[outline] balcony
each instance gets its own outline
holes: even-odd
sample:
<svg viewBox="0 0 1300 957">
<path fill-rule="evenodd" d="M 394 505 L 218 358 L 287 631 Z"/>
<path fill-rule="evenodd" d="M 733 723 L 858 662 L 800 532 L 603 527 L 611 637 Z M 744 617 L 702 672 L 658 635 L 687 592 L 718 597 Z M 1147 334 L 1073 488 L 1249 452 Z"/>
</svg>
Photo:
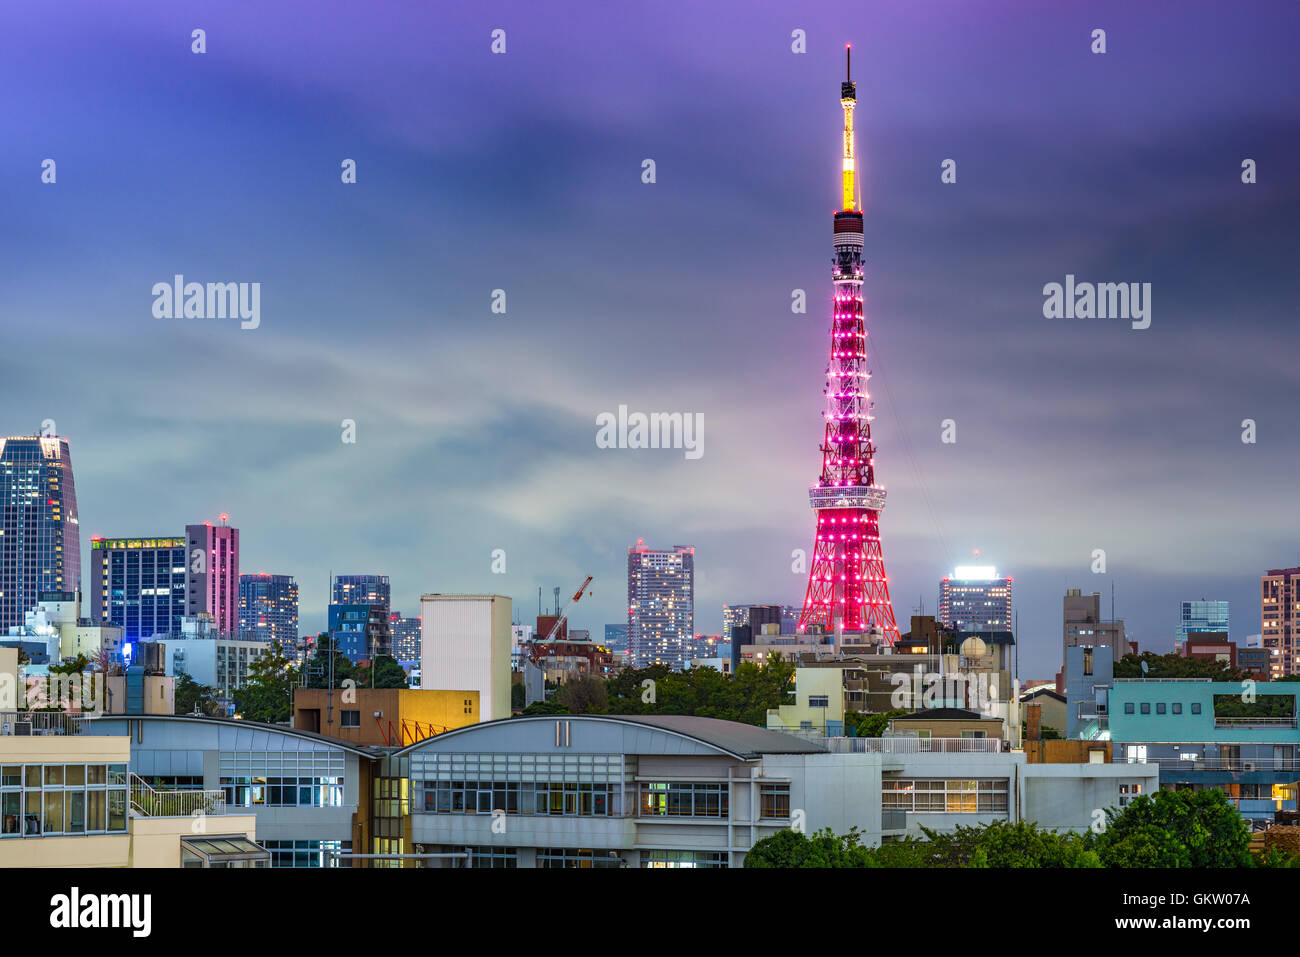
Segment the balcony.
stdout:
<svg viewBox="0 0 1300 957">
<path fill-rule="evenodd" d="M 194 789 L 156 790 L 136 774 L 131 773 L 129 778 L 130 788 L 130 807 L 137 817 L 191 817 L 220 816 L 225 814 L 225 792 L 220 789 L 200 790 Z"/>
</svg>

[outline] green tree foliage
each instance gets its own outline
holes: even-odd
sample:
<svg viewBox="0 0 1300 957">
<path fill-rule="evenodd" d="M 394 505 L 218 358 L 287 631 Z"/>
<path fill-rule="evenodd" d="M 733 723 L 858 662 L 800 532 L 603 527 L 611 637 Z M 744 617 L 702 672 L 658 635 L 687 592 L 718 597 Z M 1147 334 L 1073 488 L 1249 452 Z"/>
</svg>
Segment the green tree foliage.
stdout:
<svg viewBox="0 0 1300 957">
<path fill-rule="evenodd" d="M 523 709 L 526 705 L 526 691 L 523 682 L 513 682 L 511 688 L 511 708 Z"/>
<path fill-rule="evenodd" d="M 563 705 L 554 701 L 538 701 L 530 704 L 522 710 L 521 716 L 547 715 L 560 714 L 570 714 L 571 712 Z"/>
<path fill-rule="evenodd" d="M 762 667 L 743 661 L 732 676 L 724 675 L 712 668 L 698 668 L 678 673 L 663 665 L 654 665 L 641 669 L 625 669 L 606 683 L 608 713 L 629 715 L 642 714 L 687 714 L 741 722 L 759 726 L 766 726 L 767 710 L 780 707 L 793 683 L 794 667 L 777 656 Z"/>
<path fill-rule="evenodd" d="M 299 673 L 284 654 L 279 642 L 274 642 L 267 653 L 254 660 L 248 667 L 245 686 L 233 692 L 236 710 L 244 719 L 272 723 L 288 722 L 292 715 L 294 689 L 299 685 Z"/>
<path fill-rule="evenodd" d="M 174 713 L 180 715 L 197 713 L 210 716 L 220 716 L 222 711 L 216 700 L 216 689 L 199 683 L 183 670 L 176 675 L 174 695 Z"/>
<path fill-rule="evenodd" d="M 334 674 L 333 687 L 337 689 L 342 688 L 346 680 L 358 683 L 356 666 L 339 650 L 329 633 L 322 633 L 317 636 L 312 655 L 309 659 L 305 668 L 308 688 L 321 689 L 330 687 L 330 657 L 334 658 Z"/>
<path fill-rule="evenodd" d="M 869 714 L 858 712 L 846 712 L 845 719 L 845 730 L 853 736 L 877 738 L 881 737 L 892 719 L 909 713 L 904 710 L 891 710 L 878 714 Z"/>
<path fill-rule="evenodd" d="M 1246 677 L 1242 672 L 1223 663 L 1208 659 L 1186 658 L 1176 654 L 1157 655 L 1151 652 L 1145 652 L 1140 655 L 1125 655 L 1115 663 L 1113 672 L 1114 678 L 1143 678 L 1141 663 L 1145 661 L 1148 665 L 1147 678 L 1207 678 L 1220 681 L 1240 681 Z"/>
<path fill-rule="evenodd" d="M 1060 868 L 1203 867 L 1298 867 L 1300 858 L 1277 849 L 1251 857 L 1249 828 L 1221 790 L 1208 789 L 1197 792 L 1160 790 L 1152 797 L 1140 796 L 1120 811 L 1109 809 L 1103 833 L 1044 830 L 1029 822 L 995 822 L 979 826 L 957 826 L 953 831 L 940 833 L 922 827 L 923 839 L 909 838 L 872 848 L 863 846 L 855 829 L 841 838 L 823 830 L 810 837 L 790 829 L 756 842 L 744 861 L 746 867 Z"/>
<path fill-rule="evenodd" d="M 597 677 L 587 675 L 573 676 L 559 688 L 552 699 L 555 703 L 562 706 L 569 712 L 575 714 L 601 714 L 607 712 L 608 706 L 607 682 Z"/>
<path fill-rule="evenodd" d="M 359 667 L 355 669 L 355 678 L 358 687 L 382 689 L 407 688 L 409 686 L 406 674 L 397 660 L 385 655 L 377 658 L 374 663 L 373 674 L 369 665 Z M 336 677 L 338 667 L 336 662 Z"/>
<path fill-rule="evenodd" d="M 1132 801 L 1121 811 L 1107 810 L 1107 828 L 1095 841 L 1103 864 L 1108 867 L 1178 867 L 1217 868 L 1250 866 L 1249 828 L 1225 794 L 1215 787 L 1198 791 L 1159 790 L 1152 796 L 1142 795 Z"/>
</svg>

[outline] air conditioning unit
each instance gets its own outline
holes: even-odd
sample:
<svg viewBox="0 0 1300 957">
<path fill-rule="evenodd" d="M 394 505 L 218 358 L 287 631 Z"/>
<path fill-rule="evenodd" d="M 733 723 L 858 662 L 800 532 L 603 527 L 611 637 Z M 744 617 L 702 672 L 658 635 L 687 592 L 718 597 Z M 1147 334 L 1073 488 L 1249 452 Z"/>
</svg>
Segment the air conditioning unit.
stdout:
<svg viewBox="0 0 1300 957">
<path fill-rule="evenodd" d="M 1257 770 L 1257 765 L 1252 762 L 1244 762 L 1242 766 L 1243 771 L 1252 772 Z"/>
</svg>

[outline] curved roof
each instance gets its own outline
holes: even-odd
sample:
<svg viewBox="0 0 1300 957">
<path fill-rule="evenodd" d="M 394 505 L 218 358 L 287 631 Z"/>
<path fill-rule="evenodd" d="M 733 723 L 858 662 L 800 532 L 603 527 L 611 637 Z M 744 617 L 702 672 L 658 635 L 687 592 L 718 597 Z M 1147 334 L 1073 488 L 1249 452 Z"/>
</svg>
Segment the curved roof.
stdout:
<svg viewBox="0 0 1300 957">
<path fill-rule="evenodd" d="M 373 759 L 376 755 L 373 751 L 321 734 L 293 728 L 283 725 L 247 720 L 207 716 L 152 714 L 101 714 L 89 719 L 95 721 L 125 721 L 129 720 L 166 721 L 210 724 L 230 728 L 277 733 L 301 738 L 334 747 Z"/>
<path fill-rule="evenodd" d="M 520 716 L 465 726 L 415 743 L 394 753 L 401 755 L 434 741 L 442 742 L 453 736 L 471 734 L 486 728 L 562 720 L 599 722 L 659 730 L 693 741 L 742 760 L 756 758 L 765 754 L 795 754 L 826 753 L 827 749 L 820 744 L 784 733 L 738 722 L 686 715 L 617 715 L 556 714 L 546 715 Z"/>
</svg>

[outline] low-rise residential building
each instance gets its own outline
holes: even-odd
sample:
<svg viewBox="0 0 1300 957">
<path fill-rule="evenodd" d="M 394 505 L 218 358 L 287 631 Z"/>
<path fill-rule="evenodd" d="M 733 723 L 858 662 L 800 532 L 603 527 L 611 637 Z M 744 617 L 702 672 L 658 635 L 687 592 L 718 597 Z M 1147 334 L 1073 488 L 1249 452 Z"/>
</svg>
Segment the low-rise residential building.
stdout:
<svg viewBox="0 0 1300 957">
<path fill-rule="evenodd" d="M 1297 784 L 1300 774 L 1300 730 L 1297 726 L 1296 700 L 1300 685 L 1290 682 L 1216 682 L 1203 679 L 1115 679 L 1110 692 L 1110 729 L 1117 762 L 1158 766 L 1162 787 L 1197 790 L 1213 787 L 1224 791 L 1245 818 L 1257 822 L 1271 820 L 1276 810 L 1296 810 Z"/>
</svg>

